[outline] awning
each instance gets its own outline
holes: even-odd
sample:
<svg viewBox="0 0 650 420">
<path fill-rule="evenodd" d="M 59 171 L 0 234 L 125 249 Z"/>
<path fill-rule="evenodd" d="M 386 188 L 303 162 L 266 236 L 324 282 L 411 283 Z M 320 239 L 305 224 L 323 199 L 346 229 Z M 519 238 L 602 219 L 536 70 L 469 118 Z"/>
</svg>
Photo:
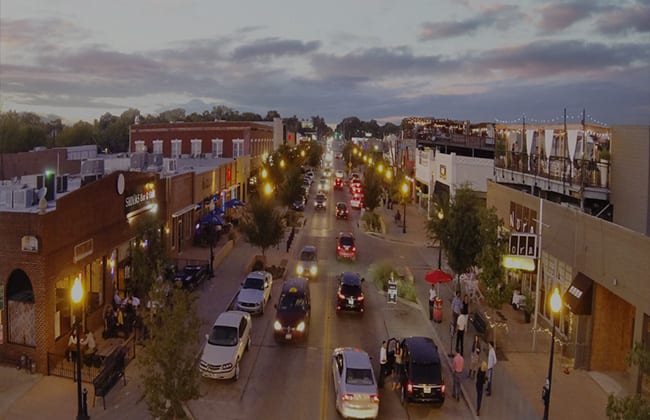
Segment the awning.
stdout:
<svg viewBox="0 0 650 420">
<path fill-rule="evenodd" d="M 593 280 L 581 272 L 580 271 L 571 284 L 571 285 L 564 294 L 563 299 L 565 306 L 571 310 L 571 312 L 577 315 L 591 315 L 593 295 L 592 291 L 593 287 Z"/>
</svg>

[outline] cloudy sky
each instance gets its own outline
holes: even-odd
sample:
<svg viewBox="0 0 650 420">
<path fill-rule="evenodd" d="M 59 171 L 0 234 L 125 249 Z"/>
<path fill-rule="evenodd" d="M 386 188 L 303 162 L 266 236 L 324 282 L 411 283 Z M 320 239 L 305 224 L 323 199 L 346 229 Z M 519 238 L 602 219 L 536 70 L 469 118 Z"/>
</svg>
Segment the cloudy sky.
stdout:
<svg viewBox="0 0 650 420">
<path fill-rule="evenodd" d="M 320 115 L 333 124 L 348 116 L 395 122 L 406 116 L 427 116 L 478 121 L 516 121 L 524 115 L 529 122 L 560 118 L 565 107 L 571 119 L 585 109 L 589 120 L 612 124 L 650 124 L 650 0 L 403 0 L 277 0 L 273 1 L 155 0 L 97 2 L 85 0 L 1 0 L 0 7 L 0 109 L 54 114 L 68 121 L 92 120 L 107 112 L 117 115 L 132 107 L 148 115 L 179 107 L 200 113 L 222 104 L 239 111 L 263 114 L 276 109 L 283 117 Z"/>
</svg>

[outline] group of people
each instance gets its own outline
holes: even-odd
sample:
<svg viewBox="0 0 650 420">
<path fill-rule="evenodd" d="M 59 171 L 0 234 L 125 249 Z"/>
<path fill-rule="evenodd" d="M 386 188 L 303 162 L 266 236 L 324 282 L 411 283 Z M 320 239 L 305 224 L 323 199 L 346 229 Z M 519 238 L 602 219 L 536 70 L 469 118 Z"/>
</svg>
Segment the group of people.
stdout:
<svg viewBox="0 0 650 420">
<path fill-rule="evenodd" d="M 389 360 L 389 355 L 388 344 L 386 340 L 384 340 L 380 348 L 380 373 L 379 383 L 383 385 L 385 378 L 390 377 L 392 380 L 391 390 L 398 390 L 402 387 L 403 364 L 403 350 L 399 341 L 400 340 L 395 341 L 394 349 L 390 353 L 390 358 L 393 360 Z"/>
<path fill-rule="evenodd" d="M 453 379 L 453 397 L 458 401 L 460 398 L 460 385 L 465 368 L 464 357 L 464 335 L 467 328 L 469 309 L 469 298 L 466 294 L 461 301 L 460 292 L 456 292 L 451 305 L 453 320 L 451 324 L 453 338 L 454 332 L 456 337 L 455 346 L 455 355 L 452 363 Z M 489 341 L 488 353 L 487 360 L 480 362 L 481 348 L 480 337 L 475 335 L 471 347 L 470 362 L 470 366 L 468 370 L 467 377 L 475 380 L 477 400 L 477 408 L 476 415 L 480 416 L 480 410 L 484 389 L 487 396 L 491 396 L 493 370 L 497 362 L 496 353 L 493 342 Z"/>
<path fill-rule="evenodd" d="M 92 331 L 88 330 L 85 330 L 84 337 L 82 337 L 79 343 L 81 353 L 85 359 L 94 355 L 98 349 Z M 67 361 L 75 361 L 77 357 L 77 342 L 79 338 L 77 335 L 77 328 L 73 328 L 68 341 L 67 349 L 65 355 Z"/>
<path fill-rule="evenodd" d="M 121 298 L 118 291 L 116 289 L 112 304 L 107 304 L 105 308 L 103 316 L 104 323 L 103 338 L 109 338 L 118 337 L 121 332 L 127 338 L 131 333 L 136 326 L 138 317 L 137 310 L 140 304 L 140 299 L 128 293 L 125 298 Z"/>
</svg>

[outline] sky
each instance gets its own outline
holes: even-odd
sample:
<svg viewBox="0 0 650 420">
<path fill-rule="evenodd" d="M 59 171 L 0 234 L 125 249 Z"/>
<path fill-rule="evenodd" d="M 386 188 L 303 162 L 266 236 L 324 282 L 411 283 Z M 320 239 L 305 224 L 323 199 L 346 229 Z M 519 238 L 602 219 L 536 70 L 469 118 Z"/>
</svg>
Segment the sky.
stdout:
<svg viewBox="0 0 650 420">
<path fill-rule="evenodd" d="M 585 112 L 587 121 L 604 124 L 650 124 L 650 0 L 500 0 L 325 0 L 226 1 L 210 0 L 154 0 L 97 2 L 85 0 L 1 0 L 0 5 L 0 111 L 25 111 L 62 118 L 64 122 L 93 121 L 108 112 L 116 116 L 133 107 L 145 115 L 178 108 L 200 113 L 220 105 L 265 116 L 270 109 L 285 117 L 309 118 L 317 114 L 333 125 L 350 116 L 383 123 L 411 116 L 458 119 L 476 122 L 556 122 L 566 110 L 570 120 Z"/>
</svg>

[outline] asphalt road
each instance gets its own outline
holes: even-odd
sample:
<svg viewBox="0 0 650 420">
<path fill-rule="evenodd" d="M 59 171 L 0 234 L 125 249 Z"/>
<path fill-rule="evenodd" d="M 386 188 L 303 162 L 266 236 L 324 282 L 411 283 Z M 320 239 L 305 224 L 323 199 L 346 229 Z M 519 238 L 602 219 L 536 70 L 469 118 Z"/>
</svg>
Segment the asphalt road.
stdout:
<svg viewBox="0 0 650 420">
<path fill-rule="evenodd" d="M 319 277 L 310 282 L 312 309 L 309 335 L 304 342 L 278 343 L 274 340 L 272 327 L 275 311 L 272 306 L 277 302 L 281 286 L 281 279 L 274 282 L 271 298 L 264 315 L 254 317 L 252 347 L 241 362 L 241 375 L 239 381 L 218 381 L 203 379 L 201 386 L 202 398 L 187 403 L 195 418 L 245 419 L 340 419 L 335 407 L 330 360 L 332 349 L 341 346 L 361 347 L 372 356 L 378 374 L 378 352 L 381 341 L 389 336 L 394 320 L 400 317 L 399 307 L 388 304 L 369 279 L 367 270 L 373 262 L 389 258 L 396 264 L 420 267 L 428 264 L 432 259 L 427 250 L 404 245 L 400 246 L 359 232 L 356 225 L 359 211 L 352 210 L 350 220 L 336 220 L 334 213 L 335 201 L 349 201 L 349 192 L 329 190 L 327 210 L 315 212 L 313 206 L 314 190 L 305 212 L 307 222 L 297 237 L 288 256 L 288 276 L 292 275 L 300 248 L 305 245 L 316 245 L 319 253 Z M 235 251 L 231 260 L 220 267 L 214 280 L 202 286 L 200 293 L 199 314 L 205 321 L 201 335 L 207 333 L 213 321 L 221 311 L 226 310 L 246 272 L 247 259 L 240 258 Z M 401 406 L 397 392 L 387 387 L 380 391 L 380 419 L 466 418 L 471 416 L 465 404 L 455 402 L 449 396 L 441 410 L 419 405 Z M 355 271 L 368 278 L 364 285 L 366 297 L 366 314 L 346 313 L 337 315 L 335 308 L 336 276 L 343 271 Z M 352 231 L 357 239 L 358 258 L 356 262 L 337 261 L 335 253 L 336 237 L 339 231 Z M 451 388 L 451 377 L 448 371 L 445 376 Z M 430 335 L 430 331 L 425 329 L 418 333 Z M 441 357 L 447 352 L 442 348 Z"/>
</svg>

